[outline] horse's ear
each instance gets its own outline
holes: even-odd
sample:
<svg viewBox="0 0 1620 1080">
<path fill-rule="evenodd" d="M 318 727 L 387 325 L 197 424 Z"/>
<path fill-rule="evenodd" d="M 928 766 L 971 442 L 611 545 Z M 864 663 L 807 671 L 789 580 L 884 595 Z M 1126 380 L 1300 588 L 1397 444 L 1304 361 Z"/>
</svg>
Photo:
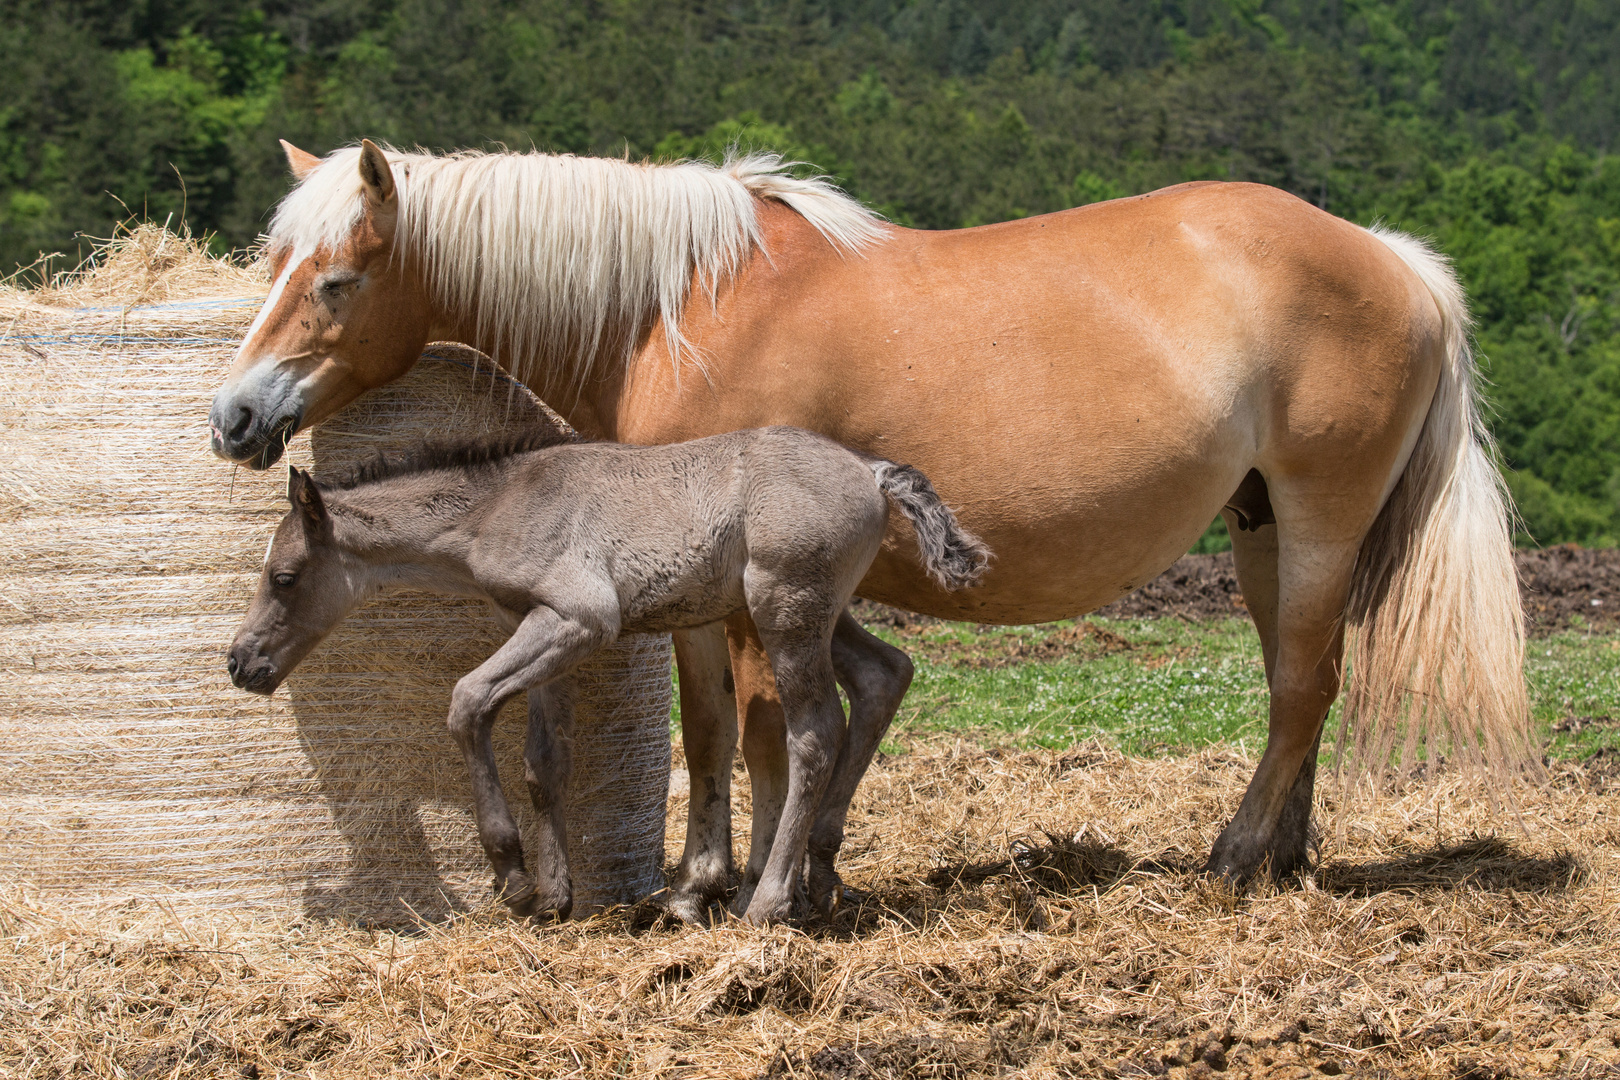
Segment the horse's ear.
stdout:
<svg viewBox="0 0 1620 1080">
<path fill-rule="evenodd" d="M 359 172 L 369 200 L 375 205 L 387 202 L 395 193 L 395 183 L 391 168 L 383 151 L 368 139 L 362 139 L 359 163 Z"/>
<path fill-rule="evenodd" d="M 319 534 L 325 531 L 330 521 L 319 491 L 309 474 L 289 465 L 288 498 L 298 512 L 306 534 Z"/>
<path fill-rule="evenodd" d="M 296 147 L 286 140 L 279 140 L 287 159 L 289 169 L 295 180 L 302 181 L 320 165 L 321 159 Z"/>
</svg>

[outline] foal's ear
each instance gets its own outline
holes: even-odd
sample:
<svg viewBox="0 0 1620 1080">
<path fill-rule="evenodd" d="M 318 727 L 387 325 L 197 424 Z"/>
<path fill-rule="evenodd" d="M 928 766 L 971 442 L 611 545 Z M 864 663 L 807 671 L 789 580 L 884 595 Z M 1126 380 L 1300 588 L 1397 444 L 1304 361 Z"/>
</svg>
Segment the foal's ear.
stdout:
<svg viewBox="0 0 1620 1080">
<path fill-rule="evenodd" d="M 385 203 L 395 195 L 395 183 L 391 168 L 383 151 L 368 139 L 362 139 L 361 152 L 358 164 L 360 174 L 369 201 L 374 205 Z"/>
<path fill-rule="evenodd" d="M 288 498 L 298 513 L 307 533 L 322 531 L 328 526 L 329 519 L 318 489 L 308 473 L 289 465 Z"/>
<path fill-rule="evenodd" d="M 289 169 L 295 180 L 302 181 L 320 165 L 321 159 L 296 147 L 285 139 L 279 140 L 287 159 Z"/>
</svg>

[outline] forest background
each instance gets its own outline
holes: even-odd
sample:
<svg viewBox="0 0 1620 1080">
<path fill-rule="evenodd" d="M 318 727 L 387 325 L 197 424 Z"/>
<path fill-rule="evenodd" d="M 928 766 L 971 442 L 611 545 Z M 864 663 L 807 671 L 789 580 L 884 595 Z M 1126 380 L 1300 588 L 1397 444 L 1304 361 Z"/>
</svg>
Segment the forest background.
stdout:
<svg viewBox="0 0 1620 1080">
<path fill-rule="evenodd" d="M 1280 186 L 1331 212 L 1368 225 L 1379 220 L 1433 239 L 1457 263 L 1473 304 L 1495 431 L 1524 520 L 1521 543 L 1613 544 L 1620 532 L 1620 3 L 1592 0 L 796 0 L 555 2 L 550 0 L 8 0 L 0 9 L 0 273 L 58 252 L 69 264 L 131 215 L 188 226 L 222 251 L 251 245 L 289 184 L 278 137 L 320 154 L 363 137 L 437 149 L 490 146 L 660 158 L 721 154 L 728 145 L 774 149 L 824 171 L 898 223 L 942 230 L 1047 212 L 1193 179 L 1252 180 Z"/>
</svg>

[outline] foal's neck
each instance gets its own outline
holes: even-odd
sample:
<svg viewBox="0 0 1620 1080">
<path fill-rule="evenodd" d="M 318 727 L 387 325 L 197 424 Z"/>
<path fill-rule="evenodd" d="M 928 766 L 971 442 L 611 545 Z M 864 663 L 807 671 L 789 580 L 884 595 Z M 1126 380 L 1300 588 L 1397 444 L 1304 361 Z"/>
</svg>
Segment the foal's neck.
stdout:
<svg viewBox="0 0 1620 1080">
<path fill-rule="evenodd" d="M 429 470 L 388 478 L 351 489 L 327 493 L 326 500 L 333 522 L 335 542 L 371 566 L 377 586 L 418 589 L 449 595 L 481 595 L 466 563 L 476 531 L 480 490 L 468 475 L 454 470 Z"/>
</svg>

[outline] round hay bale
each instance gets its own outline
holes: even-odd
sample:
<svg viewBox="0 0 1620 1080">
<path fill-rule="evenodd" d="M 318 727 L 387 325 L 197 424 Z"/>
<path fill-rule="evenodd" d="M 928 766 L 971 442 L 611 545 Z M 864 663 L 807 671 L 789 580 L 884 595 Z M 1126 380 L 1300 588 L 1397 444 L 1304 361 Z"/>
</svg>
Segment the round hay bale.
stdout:
<svg viewBox="0 0 1620 1080">
<path fill-rule="evenodd" d="M 206 450 L 207 402 L 259 300 L 207 297 L 141 309 L 52 307 L 13 290 L 0 296 L 0 519 L 0 836 L 0 880 L 75 906 L 162 902 L 179 912 L 236 907 L 276 914 L 301 911 L 386 922 L 436 918 L 490 901 L 490 873 L 475 836 L 464 767 L 443 726 L 452 683 L 497 648 L 502 635 L 481 605 L 421 597 L 391 597 L 359 611 L 269 700 L 235 691 L 224 674 L 223 653 L 251 597 L 267 538 L 284 511 L 285 474 L 228 469 Z M 640 896 L 660 886 L 669 756 L 669 652 L 664 638 L 626 639 L 581 674 L 570 829 L 579 909 Z M 376 446 L 541 419 L 541 406 L 485 365 L 476 376 L 464 356 L 420 363 L 414 377 L 356 404 L 310 446 L 299 439 L 288 456 L 318 471 Z M 516 701 L 498 725 L 500 764 L 512 807 L 524 821 L 529 807 L 520 764 L 524 706 Z"/>
<path fill-rule="evenodd" d="M 582 665 L 576 677 L 574 761 L 567 811 L 576 910 L 586 912 L 643 898 L 663 886 L 663 848 L 671 755 L 668 728 L 671 704 L 668 637 L 663 635 L 626 635 Z M 450 440 L 546 426 L 569 433 L 565 422 L 476 351 L 442 344 L 427 353 L 403 379 L 367 394 L 312 431 L 310 442 L 316 475 L 337 474 L 382 454 L 408 452 L 427 440 Z M 407 652 L 364 655 L 375 632 L 385 642 L 400 614 L 445 600 L 406 595 L 384 598 L 353 616 L 339 631 L 356 646 L 356 667 L 375 669 L 432 655 L 434 671 L 444 683 L 435 717 L 443 724 L 451 684 L 494 651 L 482 642 L 473 652 L 465 649 L 461 621 L 446 624 L 439 642 L 415 634 Z M 509 703 L 500 721 L 499 762 L 507 797 L 526 833 L 530 832 L 528 792 L 521 782 L 524 702 Z M 319 698 L 315 687 L 292 686 L 295 698 Z M 458 771 L 464 769 L 447 736 L 440 739 Z M 478 618 L 483 605 L 458 600 Z M 410 761 L 395 763 L 401 776 L 413 767 Z"/>
</svg>

